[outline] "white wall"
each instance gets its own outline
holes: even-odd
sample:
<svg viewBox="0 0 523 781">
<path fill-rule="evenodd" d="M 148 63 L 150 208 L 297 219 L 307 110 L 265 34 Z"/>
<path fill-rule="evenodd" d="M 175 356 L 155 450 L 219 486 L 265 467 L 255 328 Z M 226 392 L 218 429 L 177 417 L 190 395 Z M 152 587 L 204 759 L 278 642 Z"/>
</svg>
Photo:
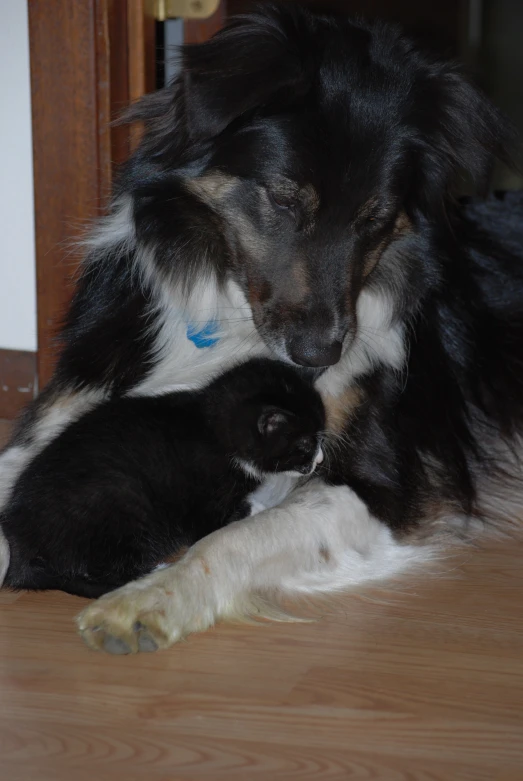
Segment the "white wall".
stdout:
<svg viewBox="0 0 523 781">
<path fill-rule="evenodd" d="M 36 299 L 32 153 L 28 25 L 27 4 L 24 0 L 0 0 L 0 103 L 2 116 L 0 124 L 0 348 L 24 350 L 36 350 Z"/>
</svg>

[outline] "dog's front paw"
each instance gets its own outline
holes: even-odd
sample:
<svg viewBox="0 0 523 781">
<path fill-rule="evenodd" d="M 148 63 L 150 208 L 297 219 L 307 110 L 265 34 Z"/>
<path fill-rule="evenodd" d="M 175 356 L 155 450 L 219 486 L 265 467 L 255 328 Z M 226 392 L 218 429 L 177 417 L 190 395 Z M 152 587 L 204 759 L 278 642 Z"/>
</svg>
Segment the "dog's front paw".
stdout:
<svg viewBox="0 0 523 781">
<path fill-rule="evenodd" d="M 115 654 L 127 654 L 142 651 L 151 651 L 167 647 L 177 639 L 167 627 L 165 604 L 167 596 L 164 591 L 154 586 L 137 591 L 134 582 L 99 599 L 87 607 L 77 618 L 77 623 L 81 636 L 89 647 Z"/>
<path fill-rule="evenodd" d="M 168 647 L 191 632 L 205 629 L 213 623 L 215 617 L 212 610 L 205 610 L 203 604 L 197 609 L 190 586 L 190 570 L 180 565 L 173 565 L 127 585 L 99 599 L 87 607 L 76 619 L 81 636 L 90 648 L 116 654 L 125 654 L 154 651 Z"/>
</svg>

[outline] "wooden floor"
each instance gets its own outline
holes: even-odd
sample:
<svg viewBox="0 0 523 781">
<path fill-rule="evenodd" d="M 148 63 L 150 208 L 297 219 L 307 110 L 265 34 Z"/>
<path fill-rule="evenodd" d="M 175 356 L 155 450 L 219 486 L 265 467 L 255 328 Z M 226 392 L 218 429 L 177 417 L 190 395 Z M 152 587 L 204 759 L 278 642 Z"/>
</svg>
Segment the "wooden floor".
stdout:
<svg viewBox="0 0 523 781">
<path fill-rule="evenodd" d="M 442 563 L 426 577 L 412 578 L 390 589 L 340 597 L 323 607 L 324 618 L 313 624 L 220 627 L 203 635 L 196 635 L 167 652 L 133 657 L 111 657 L 88 651 L 76 637 L 72 621 L 84 601 L 61 594 L 0 594 L 0 781 L 172 781 L 204 779 L 297 779 L 311 781 L 523 781 L 523 544 L 504 543 L 465 553 Z"/>
</svg>

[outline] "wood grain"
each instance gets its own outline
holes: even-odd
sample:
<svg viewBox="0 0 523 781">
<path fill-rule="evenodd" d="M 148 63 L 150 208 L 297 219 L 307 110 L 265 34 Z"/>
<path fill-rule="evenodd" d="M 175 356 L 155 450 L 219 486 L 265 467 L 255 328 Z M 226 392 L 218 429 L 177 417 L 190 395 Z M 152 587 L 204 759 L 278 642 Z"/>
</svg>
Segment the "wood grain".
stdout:
<svg viewBox="0 0 523 781">
<path fill-rule="evenodd" d="M 0 448 L 2 448 L 7 441 L 12 428 L 12 424 L 10 420 L 6 419 L 0 419 Z"/>
<path fill-rule="evenodd" d="M 51 375 L 55 359 L 55 340 L 59 325 L 72 291 L 71 278 L 79 261 L 71 249 L 72 243 L 85 228 L 86 222 L 96 216 L 109 193 L 111 177 L 110 140 L 109 127 L 110 113 L 109 62 L 107 0 L 88 0 L 72 3 L 65 0 L 30 0 L 29 12 L 35 201 L 35 217 L 39 353 L 38 362 L 39 383 L 42 388 Z"/>
<path fill-rule="evenodd" d="M 24 351 L 0 349 L 0 417 L 12 419 L 33 399 L 37 388 L 36 363 L 36 353 L 29 351 Z"/>
<path fill-rule="evenodd" d="M 130 102 L 129 89 L 129 61 L 128 22 L 128 9 L 130 0 L 110 0 L 108 18 L 110 89 L 111 93 L 111 121 L 114 123 L 128 107 Z M 111 154 L 113 169 L 121 164 L 128 158 L 130 151 L 130 130 L 128 125 L 118 124 L 113 124 L 110 129 L 111 147 Z"/>
<path fill-rule="evenodd" d="M 57 593 L 0 593 L 0 781 L 199 781 L 203 779 L 345 781 L 522 781 L 523 767 L 523 542 L 486 543 L 474 550 L 462 550 L 424 574 L 383 588 L 329 599 L 314 609 L 320 620 L 311 624 L 266 624 L 262 626 L 220 626 L 160 654 L 113 658 L 86 650 L 75 634 L 72 620 L 85 601 Z"/>
<path fill-rule="evenodd" d="M 192 44 L 205 42 L 214 35 L 217 31 L 223 27 L 228 13 L 228 0 L 220 0 L 217 10 L 211 16 L 206 19 L 188 19 L 184 21 L 184 43 Z"/>
<path fill-rule="evenodd" d="M 155 53 L 156 41 L 154 9 L 153 0 L 127 0 L 128 81 L 129 85 L 129 103 L 135 102 L 145 94 L 155 90 Z M 140 126 L 135 124 L 130 129 L 130 146 L 132 151 L 137 145 L 141 137 L 142 130 Z"/>
</svg>

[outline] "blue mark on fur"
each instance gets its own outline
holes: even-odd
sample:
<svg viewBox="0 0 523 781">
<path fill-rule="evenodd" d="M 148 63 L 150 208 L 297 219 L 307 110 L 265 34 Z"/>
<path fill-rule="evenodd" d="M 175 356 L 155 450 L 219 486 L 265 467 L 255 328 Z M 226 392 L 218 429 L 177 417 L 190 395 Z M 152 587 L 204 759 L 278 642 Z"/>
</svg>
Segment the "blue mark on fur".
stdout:
<svg viewBox="0 0 523 781">
<path fill-rule="evenodd" d="M 215 335 L 218 330 L 218 324 L 216 320 L 210 320 L 202 326 L 190 322 L 187 326 L 187 337 L 196 347 L 200 349 L 214 346 L 219 341 L 219 337 Z"/>
</svg>

